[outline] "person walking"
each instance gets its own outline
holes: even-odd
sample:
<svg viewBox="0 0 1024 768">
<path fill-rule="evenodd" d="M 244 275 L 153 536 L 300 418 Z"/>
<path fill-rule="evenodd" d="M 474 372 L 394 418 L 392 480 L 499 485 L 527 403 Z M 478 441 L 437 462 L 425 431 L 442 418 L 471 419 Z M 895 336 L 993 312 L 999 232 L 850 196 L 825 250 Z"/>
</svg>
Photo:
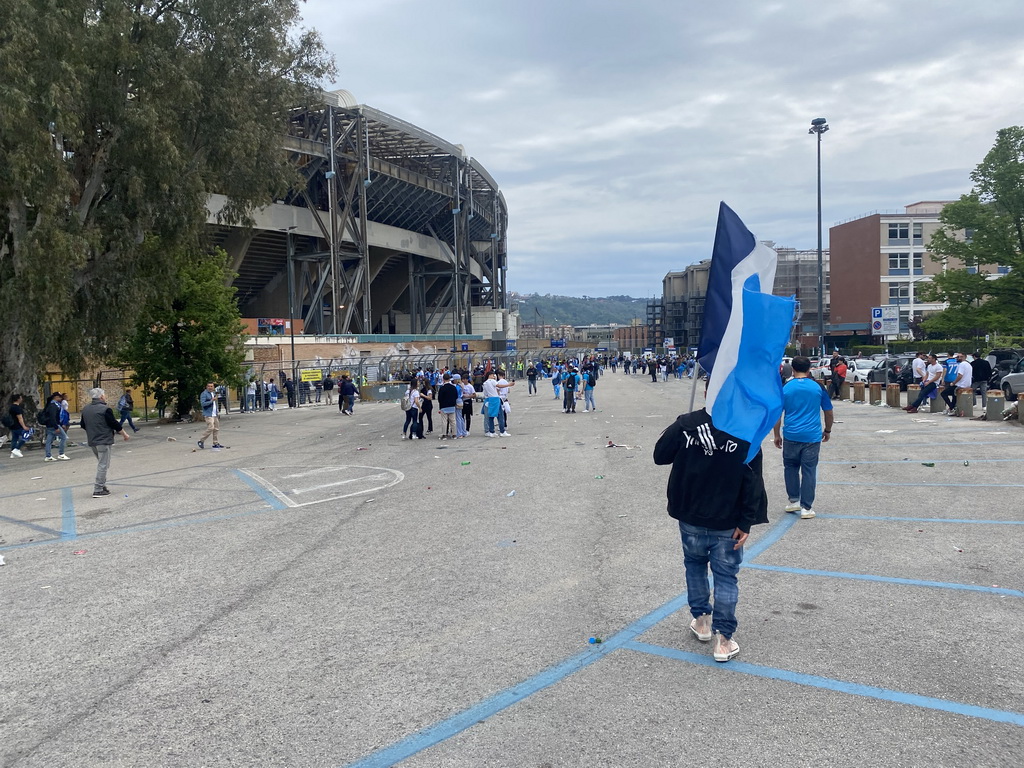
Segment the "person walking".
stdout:
<svg viewBox="0 0 1024 768">
<path fill-rule="evenodd" d="M 134 424 L 132 417 L 134 406 L 131 389 L 126 389 L 118 402 L 118 407 L 120 415 L 120 424 L 122 428 L 126 420 L 136 434 L 139 430 Z"/>
<path fill-rule="evenodd" d="M 288 375 L 283 382 L 283 386 L 285 390 L 289 408 L 296 408 L 296 388 L 293 379 Z"/>
<path fill-rule="evenodd" d="M 22 394 L 16 392 L 12 397 L 3 425 L 9 428 L 12 442 L 11 458 L 22 458 L 23 454 L 20 449 L 27 441 L 30 431 L 25 419 L 24 404 L 24 398 Z"/>
<path fill-rule="evenodd" d="M 597 381 L 597 374 L 592 368 L 585 371 L 583 378 L 583 390 L 585 407 L 583 413 L 596 412 L 596 406 L 594 398 L 594 391 Z"/>
<path fill-rule="evenodd" d="M 759 451 L 749 464 L 744 464 L 750 444 L 716 428 L 705 409 L 682 415 L 663 432 L 654 449 L 654 464 L 672 466 L 667 485 L 667 512 L 678 523 L 683 549 L 687 597 L 691 615 L 690 630 L 700 642 L 713 641 L 712 654 L 716 662 L 728 662 L 739 654 L 740 648 L 734 637 L 738 624 L 736 612 L 739 597 L 738 574 L 743 558 L 743 546 L 753 525 L 768 523 L 767 500 L 762 473 L 763 454 Z M 714 579 L 713 605 L 708 576 L 709 567 Z"/>
<path fill-rule="evenodd" d="M 89 393 L 92 402 L 83 408 L 81 414 L 81 426 L 86 432 L 88 445 L 92 450 L 97 459 L 97 470 L 94 480 L 93 499 L 109 496 L 111 492 L 106 486 L 115 434 L 121 434 L 125 442 L 131 438 L 115 417 L 112 410 L 107 404 L 105 391 L 101 388 L 92 388 Z"/>
<path fill-rule="evenodd" d="M 910 405 L 903 409 L 912 414 L 918 412 L 918 410 L 937 388 L 944 375 L 944 367 L 939 363 L 935 354 L 930 354 L 927 356 L 928 362 L 925 372 L 924 380 L 917 399 Z"/>
<path fill-rule="evenodd" d="M 537 379 L 538 373 L 536 368 L 532 363 L 526 370 L 526 376 L 528 383 L 528 397 L 537 393 Z"/>
<path fill-rule="evenodd" d="M 553 368 L 551 374 L 551 379 L 554 391 L 554 399 L 560 399 L 560 391 L 562 376 L 562 372 L 559 366 L 555 365 Z"/>
<path fill-rule="evenodd" d="M 43 411 L 43 424 L 46 428 L 44 447 L 44 461 L 49 462 L 61 460 L 66 461 L 71 459 L 65 453 L 67 441 L 67 436 L 61 425 L 61 402 L 63 395 L 56 391 L 50 397 Z M 58 453 L 56 457 L 52 456 L 52 446 L 55 439 L 58 439 Z"/>
<path fill-rule="evenodd" d="M 433 407 L 434 391 L 428 379 L 424 378 L 421 383 L 420 394 L 420 412 L 419 417 L 420 431 L 420 435 L 428 434 L 432 434 L 433 430 L 432 415 Z M 423 423 L 425 419 L 427 423 L 427 428 L 425 432 L 423 429 Z"/>
<path fill-rule="evenodd" d="M 334 395 L 335 381 L 329 372 L 324 378 L 321 384 L 322 389 L 325 397 L 325 401 L 328 406 L 333 405 L 334 401 Z"/>
<path fill-rule="evenodd" d="M 438 388 L 437 397 L 439 413 L 444 429 L 440 439 L 453 439 L 458 436 L 456 421 L 456 414 L 457 406 L 461 404 L 460 389 L 452 382 L 452 375 L 446 372 L 442 376 L 442 385 Z"/>
<path fill-rule="evenodd" d="M 417 387 L 417 379 L 411 378 L 409 382 L 408 388 L 403 398 L 402 405 L 405 412 L 405 421 L 402 432 L 402 439 L 406 439 L 408 430 L 408 438 L 415 440 L 422 436 L 422 428 L 419 419 L 419 411 L 421 395 Z"/>
<path fill-rule="evenodd" d="M 462 415 L 464 423 L 464 428 L 463 437 L 469 436 L 471 425 L 474 405 L 476 398 L 476 390 L 473 384 L 469 379 L 467 373 L 467 378 L 462 381 L 461 389 L 462 401 Z M 455 379 L 460 379 L 460 375 L 456 374 Z"/>
<path fill-rule="evenodd" d="M 562 386 L 564 391 L 563 404 L 563 413 L 575 413 L 576 399 L 576 394 L 581 383 L 581 379 L 573 366 L 569 366 L 562 376 Z"/>
<path fill-rule="evenodd" d="M 354 403 L 357 389 L 354 383 L 348 375 L 344 375 L 339 385 L 339 408 L 341 412 L 351 416 L 353 415 Z"/>
<path fill-rule="evenodd" d="M 212 436 L 213 441 L 212 448 L 216 449 L 223 448 L 219 441 L 220 422 L 219 411 L 219 405 L 214 382 L 208 382 L 205 389 L 200 395 L 200 404 L 206 424 L 206 430 L 198 441 L 198 449 L 204 449 L 206 440 Z"/>
<path fill-rule="evenodd" d="M 788 500 L 785 512 L 799 513 L 803 520 L 815 517 L 813 506 L 816 492 L 816 472 L 821 444 L 829 441 L 834 421 L 834 415 L 831 400 L 823 387 L 810 377 L 810 359 L 804 355 L 792 359 L 793 377 L 783 388 L 783 414 L 774 427 L 774 445 L 783 451 L 784 476 Z M 822 429 L 822 414 L 824 414 L 824 429 Z"/>
</svg>

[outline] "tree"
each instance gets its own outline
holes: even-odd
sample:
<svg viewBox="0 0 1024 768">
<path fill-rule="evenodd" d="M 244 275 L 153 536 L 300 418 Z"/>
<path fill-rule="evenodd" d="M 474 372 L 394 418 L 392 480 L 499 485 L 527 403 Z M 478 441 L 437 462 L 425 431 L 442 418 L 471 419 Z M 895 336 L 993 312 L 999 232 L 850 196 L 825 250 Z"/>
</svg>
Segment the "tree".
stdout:
<svg viewBox="0 0 1024 768">
<path fill-rule="evenodd" d="M 946 270 L 935 277 L 931 284 L 921 284 L 920 292 L 924 300 L 949 302 L 949 309 L 930 317 L 923 322 L 928 331 L 951 337 L 969 337 L 996 330 L 1015 331 L 1024 328 L 1024 127 L 1016 126 L 999 130 L 994 146 L 970 176 L 975 185 L 970 194 L 945 207 L 940 215 L 941 227 L 930 240 L 929 248 L 937 262 L 952 257 L 961 260 L 965 267 Z M 1010 267 L 1009 272 L 995 279 L 989 277 L 994 266 Z"/>
<path fill-rule="evenodd" d="M 5 25 L 0 25 L 0 294 L 0 393 L 37 390 L 39 373 L 50 363 L 70 373 L 112 354 L 147 305 L 168 298 L 181 267 L 200 249 L 207 219 L 206 200 L 210 192 L 224 193 L 230 201 L 221 218 L 227 223 L 245 223 L 252 208 L 272 202 L 298 180 L 280 147 L 283 121 L 289 109 L 312 100 L 318 80 L 332 71 L 316 33 L 297 30 L 298 9 L 296 0 L 1 0 Z"/>
<path fill-rule="evenodd" d="M 179 418 L 187 415 L 197 404 L 200 391 L 209 380 L 235 387 L 243 382 L 244 336 L 247 330 L 241 322 L 234 289 L 228 284 L 233 276 L 227 269 L 227 254 L 219 249 L 212 255 L 192 258 L 172 279 L 171 295 L 167 300 L 151 304 L 146 310 L 115 361 L 119 366 L 133 369 L 132 385 L 147 387 L 161 383 Z"/>
</svg>

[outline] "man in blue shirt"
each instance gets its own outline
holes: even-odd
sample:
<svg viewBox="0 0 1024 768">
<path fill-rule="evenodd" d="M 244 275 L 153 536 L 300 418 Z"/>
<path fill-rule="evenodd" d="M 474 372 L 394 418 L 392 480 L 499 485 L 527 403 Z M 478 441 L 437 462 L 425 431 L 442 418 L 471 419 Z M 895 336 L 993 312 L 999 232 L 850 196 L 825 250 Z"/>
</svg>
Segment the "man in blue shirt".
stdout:
<svg viewBox="0 0 1024 768">
<path fill-rule="evenodd" d="M 804 355 L 792 359 L 793 378 L 783 386 L 783 416 L 774 427 L 774 445 L 783 450 L 784 475 L 788 501 L 785 511 L 799 513 L 802 519 L 814 518 L 813 504 L 816 488 L 816 471 L 821 443 L 829 440 L 834 418 L 831 401 L 825 389 L 810 376 L 810 359 Z M 824 431 L 821 422 L 821 413 L 824 413 Z"/>
</svg>

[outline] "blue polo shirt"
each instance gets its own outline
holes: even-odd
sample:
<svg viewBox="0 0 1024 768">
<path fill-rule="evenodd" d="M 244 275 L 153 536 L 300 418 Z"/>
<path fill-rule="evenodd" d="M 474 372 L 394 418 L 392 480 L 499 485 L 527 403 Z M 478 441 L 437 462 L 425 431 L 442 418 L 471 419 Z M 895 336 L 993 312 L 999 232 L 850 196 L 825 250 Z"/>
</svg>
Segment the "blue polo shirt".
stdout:
<svg viewBox="0 0 1024 768">
<path fill-rule="evenodd" d="M 820 442 L 822 438 L 822 427 L 820 411 L 832 411 L 832 403 L 825 388 L 810 378 L 793 378 L 783 386 L 784 412 L 785 416 L 782 431 L 784 439 L 796 442 Z"/>
</svg>

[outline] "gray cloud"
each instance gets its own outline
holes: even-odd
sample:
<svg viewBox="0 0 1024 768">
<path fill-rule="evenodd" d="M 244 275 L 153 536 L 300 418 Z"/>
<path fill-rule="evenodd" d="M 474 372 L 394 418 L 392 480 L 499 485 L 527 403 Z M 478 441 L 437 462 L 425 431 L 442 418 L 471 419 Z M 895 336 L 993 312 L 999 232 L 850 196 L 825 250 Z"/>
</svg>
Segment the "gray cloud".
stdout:
<svg viewBox="0 0 1024 768">
<path fill-rule="evenodd" d="M 969 190 L 969 173 L 991 146 L 997 129 L 1022 122 L 1020 92 L 1024 63 L 1018 44 L 1024 6 L 1009 0 L 970 6 L 957 1 L 919 4 L 850 0 L 840 6 L 807 1 L 699 4 L 661 0 L 488 3 L 357 0 L 343 4 L 314 0 L 303 5 L 306 23 L 319 29 L 338 62 L 338 83 L 360 101 L 400 116 L 465 147 L 496 177 L 510 203 L 510 286 L 516 290 L 572 294 L 659 294 L 663 274 L 710 255 L 719 199 L 729 203 L 759 238 L 804 249 L 816 245 L 815 146 L 807 131 L 811 117 L 826 116 L 833 129 L 823 137 L 823 202 L 825 227 L 876 209 L 895 210 L 920 199 L 952 199 Z"/>
</svg>

